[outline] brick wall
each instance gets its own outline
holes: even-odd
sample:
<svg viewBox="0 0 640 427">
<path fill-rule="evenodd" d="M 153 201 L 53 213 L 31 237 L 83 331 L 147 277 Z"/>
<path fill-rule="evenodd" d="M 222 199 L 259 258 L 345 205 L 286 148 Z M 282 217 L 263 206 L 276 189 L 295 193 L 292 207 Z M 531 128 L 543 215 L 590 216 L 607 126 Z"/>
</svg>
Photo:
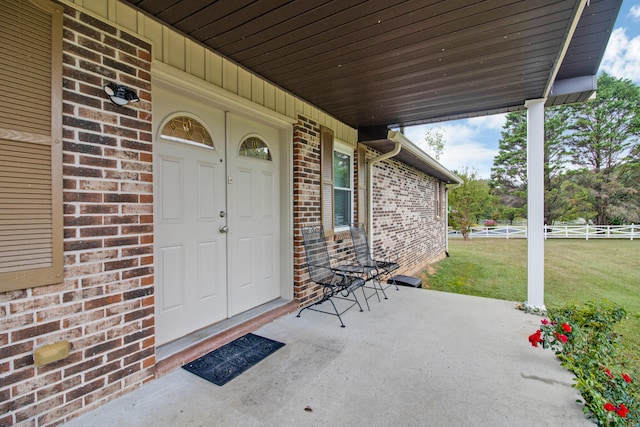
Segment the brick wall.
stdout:
<svg viewBox="0 0 640 427">
<path fill-rule="evenodd" d="M 154 376 L 153 221 L 150 76 L 151 50 L 150 45 L 112 26 L 65 6 L 64 31 L 64 224 L 65 278 L 64 283 L 0 294 L 0 425 L 16 424 L 34 426 L 54 425 L 88 410 L 149 380 Z M 34 366 L 32 357 L 34 348 L 68 339 L 72 349 L 67 359 L 40 367 Z M 106 99 L 102 86 L 111 81 L 121 83 L 137 90 L 142 102 L 119 108 Z"/>
<path fill-rule="evenodd" d="M 302 237 L 301 228 L 306 225 L 316 225 L 320 223 L 321 196 L 320 191 L 320 128 L 317 122 L 300 116 L 298 123 L 294 126 L 293 139 L 293 186 L 294 256 L 294 298 L 299 300 L 301 307 L 311 301 L 318 298 L 321 294 L 321 290 L 310 281 L 307 269 L 304 266 L 306 262 Z"/>
<path fill-rule="evenodd" d="M 374 255 L 386 253 L 397 256 L 401 265 L 398 274 L 415 275 L 428 264 L 440 260 L 445 256 L 446 244 L 446 228 L 445 219 L 436 212 L 436 194 L 438 187 L 437 179 L 393 159 L 374 165 L 373 178 L 374 211 L 373 215 Z M 375 157 L 378 153 L 368 149 L 367 158 Z M 441 189 L 442 203 L 444 203 L 444 195 Z"/>
<path fill-rule="evenodd" d="M 436 179 L 395 160 L 391 159 L 375 164 L 373 174 L 374 211 L 373 215 L 374 253 L 379 256 L 385 253 L 398 259 L 402 267 L 396 274 L 416 274 L 429 263 L 442 259 L 445 255 L 446 243 L 446 232 L 444 218 L 438 218 L 435 205 Z M 294 128 L 294 148 L 293 152 L 294 182 L 294 297 L 300 301 L 301 306 L 320 296 L 321 290 L 310 281 L 305 265 L 305 258 L 301 232 L 303 225 L 320 225 L 320 170 L 319 123 L 299 115 L 298 123 Z M 329 239 L 328 246 L 332 257 L 339 260 L 354 260 L 351 237 L 348 232 L 338 234 Z M 369 148 L 365 156 L 370 159 L 380 154 Z"/>
</svg>

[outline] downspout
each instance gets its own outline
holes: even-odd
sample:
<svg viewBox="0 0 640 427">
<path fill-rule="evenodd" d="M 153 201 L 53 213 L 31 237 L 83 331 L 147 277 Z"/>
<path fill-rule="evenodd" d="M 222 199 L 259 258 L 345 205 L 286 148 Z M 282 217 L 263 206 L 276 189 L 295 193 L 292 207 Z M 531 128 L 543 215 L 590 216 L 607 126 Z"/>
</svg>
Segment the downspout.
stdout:
<svg viewBox="0 0 640 427">
<path fill-rule="evenodd" d="M 449 238 L 448 231 L 449 201 L 449 190 L 458 188 L 463 184 L 458 184 L 452 187 L 445 186 L 445 200 L 446 212 L 444 213 L 445 217 L 444 222 L 445 220 L 445 234 L 446 238 L 445 245 L 445 253 L 448 258 L 449 256 Z"/>
<path fill-rule="evenodd" d="M 393 150 L 389 152 L 373 158 L 368 162 L 367 169 L 367 192 L 369 203 L 368 202 L 367 223 L 368 240 L 370 247 L 370 252 L 373 254 L 373 212 L 373 166 L 377 163 L 396 156 L 400 152 L 402 147 L 399 141 L 394 141 L 395 146 Z"/>
</svg>

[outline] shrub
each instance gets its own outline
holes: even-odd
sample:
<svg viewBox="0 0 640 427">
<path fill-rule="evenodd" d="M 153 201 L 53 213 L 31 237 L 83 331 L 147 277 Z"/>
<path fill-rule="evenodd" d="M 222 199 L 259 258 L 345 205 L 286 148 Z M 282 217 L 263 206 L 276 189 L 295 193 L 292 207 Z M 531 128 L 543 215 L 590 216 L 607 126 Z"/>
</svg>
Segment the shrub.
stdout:
<svg viewBox="0 0 640 427">
<path fill-rule="evenodd" d="M 620 354 L 622 344 L 619 337 L 612 329 L 613 325 L 624 319 L 626 315 L 625 309 L 606 302 L 591 302 L 580 308 L 574 305 L 548 311 L 549 320 L 543 319 L 540 328 L 528 338 L 533 347 L 541 346 L 553 350 L 564 366 L 575 374 L 575 387 L 580 391 L 585 403 L 585 413 L 590 413 L 599 426 L 635 426 L 640 424 L 640 409 L 638 405 L 640 395 L 637 383 L 634 379 L 638 379 L 637 373 L 629 373 Z"/>
</svg>

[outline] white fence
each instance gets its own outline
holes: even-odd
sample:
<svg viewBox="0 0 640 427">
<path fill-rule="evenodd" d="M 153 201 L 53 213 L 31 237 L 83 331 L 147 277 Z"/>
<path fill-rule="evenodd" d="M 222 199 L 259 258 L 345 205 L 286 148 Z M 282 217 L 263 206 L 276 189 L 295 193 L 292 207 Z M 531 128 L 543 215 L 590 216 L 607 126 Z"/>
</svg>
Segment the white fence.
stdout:
<svg viewBox="0 0 640 427">
<path fill-rule="evenodd" d="M 634 240 L 634 238 L 640 238 L 640 225 L 631 224 L 633 225 L 577 225 L 545 226 L 544 239 L 557 238 L 598 239 L 611 239 L 613 238 Z M 527 226 L 507 226 L 472 227 L 469 238 L 527 238 Z M 458 230 L 449 229 L 449 236 L 462 238 L 462 234 Z"/>
</svg>

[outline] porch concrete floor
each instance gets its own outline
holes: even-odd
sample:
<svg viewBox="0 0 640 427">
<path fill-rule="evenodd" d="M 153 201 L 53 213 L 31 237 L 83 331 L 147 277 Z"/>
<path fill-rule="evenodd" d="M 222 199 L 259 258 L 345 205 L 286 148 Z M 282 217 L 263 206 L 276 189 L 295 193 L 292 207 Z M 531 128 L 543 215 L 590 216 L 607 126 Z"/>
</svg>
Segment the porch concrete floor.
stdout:
<svg viewBox="0 0 640 427">
<path fill-rule="evenodd" d="M 541 318 L 518 311 L 511 302 L 402 287 L 399 291 L 388 289 L 389 300 L 370 299 L 371 311 L 350 310 L 342 316 L 347 328 L 340 328 L 337 317 L 306 310 L 299 319 L 292 313 L 263 326 L 254 333 L 286 343 L 284 347 L 222 387 L 216 386 L 180 368 L 67 423 L 67 427 L 84 426 L 374 426 L 593 426 L 583 415 L 578 392 L 572 388 L 572 374 L 562 368 L 551 351 L 531 347 L 526 338 L 536 330 Z"/>
</svg>

